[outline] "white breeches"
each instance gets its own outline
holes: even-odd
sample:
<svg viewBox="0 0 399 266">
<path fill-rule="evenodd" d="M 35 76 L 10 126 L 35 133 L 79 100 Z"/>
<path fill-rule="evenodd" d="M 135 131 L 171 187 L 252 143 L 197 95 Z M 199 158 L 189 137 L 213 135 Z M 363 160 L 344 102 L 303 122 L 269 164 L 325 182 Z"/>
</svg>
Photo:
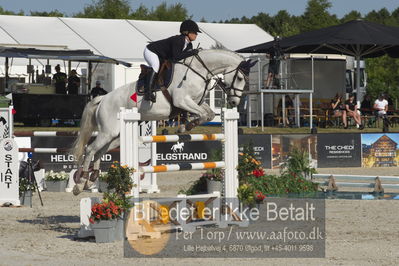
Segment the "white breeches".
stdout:
<svg viewBox="0 0 399 266">
<path fill-rule="evenodd" d="M 155 72 L 158 73 L 160 67 L 160 63 L 158 55 L 151 51 L 146 47 L 144 51 L 144 58 L 148 64 L 148 65 L 152 67 Z"/>
</svg>

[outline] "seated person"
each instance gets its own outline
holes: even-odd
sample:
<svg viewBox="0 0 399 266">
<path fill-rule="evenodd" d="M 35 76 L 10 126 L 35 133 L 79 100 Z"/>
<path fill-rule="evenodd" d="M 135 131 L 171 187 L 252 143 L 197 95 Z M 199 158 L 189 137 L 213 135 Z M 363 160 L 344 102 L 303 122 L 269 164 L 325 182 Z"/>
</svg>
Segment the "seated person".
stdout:
<svg viewBox="0 0 399 266">
<path fill-rule="evenodd" d="M 101 87 L 101 83 L 100 81 L 96 81 L 96 86 L 92 88 L 91 92 L 90 93 L 93 100 L 95 97 L 107 94 L 108 92 Z"/>
<path fill-rule="evenodd" d="M 384 122 L 384 126 L 391 126 L 392 128 L 392 125 L 387 116 L 387 113 L 389 104 L 387 100 L 386 101 L 385 96 L 384 94 L 380 94 L 378 99 L 374 102 L 374 108 L 376 111 L 376 116 L 382 118 Z"/>
<path fill-rule="evenodd" d="M 383 94 L 380 94 L 378 99 L 375 100 L 373 108 L 376 110 L 376 114 L 379 118 L 380 117 L 386 116 L 388 109 L 388 101 L 385 99 Z"/>
<path fill-rule="evenodd" d="M 331 101 L 331 108 L 333 111 L 333 115 L 331 116 L 335 118 L 337 117 L 341 117 L 342 115 L 342 119 L 344 126 L 344 128 L 347 128 L 347 126 L 346 111 L 344 103 L 342 99 L 342 95 L 341 95 L 337 93 L 333 99 Z"/>
<path fill-rule="evenodd" d="M 362 114 L 367 115 L 372 115 L 373 113 L 372 108 L 373 110 L 373 106 L 371 100 L 371 98 L 367 93 L 364 97 L 363 101 L 361 102 L 361 106 Z"/>
<path fill-rule="evenodd" d="M 353 117 L 353 118 L 358 126 L 359 124 L 359 128 L 360 130 L 364 129 L 364 126 L 361 121 L 361 117 L 359 113 L 358 112 L 358 108 L 357 104 L 355 100 L 355 96 L 352 92 L 349 96 L 349 98 L 345 103 L 346 110 L 347 116 Z M 347 128 L 347 127 L 348 126 L 344 127 Z"/>
</svg>

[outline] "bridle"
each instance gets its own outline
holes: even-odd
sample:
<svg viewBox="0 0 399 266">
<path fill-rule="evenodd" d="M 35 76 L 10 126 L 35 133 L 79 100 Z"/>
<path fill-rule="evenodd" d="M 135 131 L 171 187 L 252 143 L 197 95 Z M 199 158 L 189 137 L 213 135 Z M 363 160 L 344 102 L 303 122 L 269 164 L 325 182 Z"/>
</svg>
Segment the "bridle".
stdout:
<svg viewBox="0 0 399 266">
<path fill-rule="evenodd" d="M 196 58 L 206 70 L 207 72 L 206 76 L 204 76 L 184 61 L 175 63 L 181 64 L 185 66 L 196 74 L 204 80 L 205 84 L 205 89 L 200 101 L 199 105 L 203 103 L 204 99 L 205 99 L 206 93 L 217 87 L 218 87 L 226 94 L 227 98 L 234 97 L 242 98 L 243 93 L 244 89 L 240 89 L 233 86 L 235 82 L 239 72 L 243 75 L 246 82 L 249 80 L 249 68 L 247 69 L 245 68 L 246 60 L 242 61 L 237 67 L 227 72 L 224 72 L 223 75 L 229 74 L 230 73 L 235 72 L 231 83 L 229 87 L 223 82 L 222 78 L 219 77 L 215 78 L 216 75 L 208 68 L 202 59 L 197 53 Z M 216 80 L 215 84 L 208 90 L 209 83 L 210 85 L 211 80 Z M 237 92 L 242 92 L 238 95 Z M 233 92 L 231 95 L 231 90 Z"/>
</svg>

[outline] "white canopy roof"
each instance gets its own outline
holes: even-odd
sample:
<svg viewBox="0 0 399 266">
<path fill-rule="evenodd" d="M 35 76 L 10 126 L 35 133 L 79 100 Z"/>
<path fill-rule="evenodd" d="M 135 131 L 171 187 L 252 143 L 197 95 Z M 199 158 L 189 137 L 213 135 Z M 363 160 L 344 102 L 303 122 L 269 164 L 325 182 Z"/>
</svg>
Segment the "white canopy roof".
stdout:
<svg viewBox="0 0 399 266">
<path fill-rule="evenodd" d="M 90 49 L 95 53 L 121 60 L 132 62 L 143 61 L 143 51 L 148 42 L 157 40 L 178 34 L 180 22 L 150 21 L 128 20 L 96 19 L 69 18 L 57 17 L 37 17 L 0 15 L 0 44 L 17 44 L 66 46 L 70 49 Z M 197 40 L 192 44 L 195 48 L 199 42 L 202 48 L 213 48 L 219 43 L 228 49 L 234 50 L 272 40 L 273 37 L 254 24 L 199 23 L 199 27 L 203 33 L 198 35 Z"/>
</svg>

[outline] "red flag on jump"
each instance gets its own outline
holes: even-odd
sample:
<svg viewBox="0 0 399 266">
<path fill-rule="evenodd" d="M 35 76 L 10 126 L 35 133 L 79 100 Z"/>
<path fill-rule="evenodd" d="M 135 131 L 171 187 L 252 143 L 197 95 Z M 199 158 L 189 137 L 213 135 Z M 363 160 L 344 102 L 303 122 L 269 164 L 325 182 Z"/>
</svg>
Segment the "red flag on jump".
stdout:
<svg viewBox="0 0 399 266">
<path fill-rule="evenodd" d="M 137 93 L 135 93 L 137 92 L 133 93 L 130 97 L 131 100 L 135 102 L 137 102 Z"/>
</svg>

